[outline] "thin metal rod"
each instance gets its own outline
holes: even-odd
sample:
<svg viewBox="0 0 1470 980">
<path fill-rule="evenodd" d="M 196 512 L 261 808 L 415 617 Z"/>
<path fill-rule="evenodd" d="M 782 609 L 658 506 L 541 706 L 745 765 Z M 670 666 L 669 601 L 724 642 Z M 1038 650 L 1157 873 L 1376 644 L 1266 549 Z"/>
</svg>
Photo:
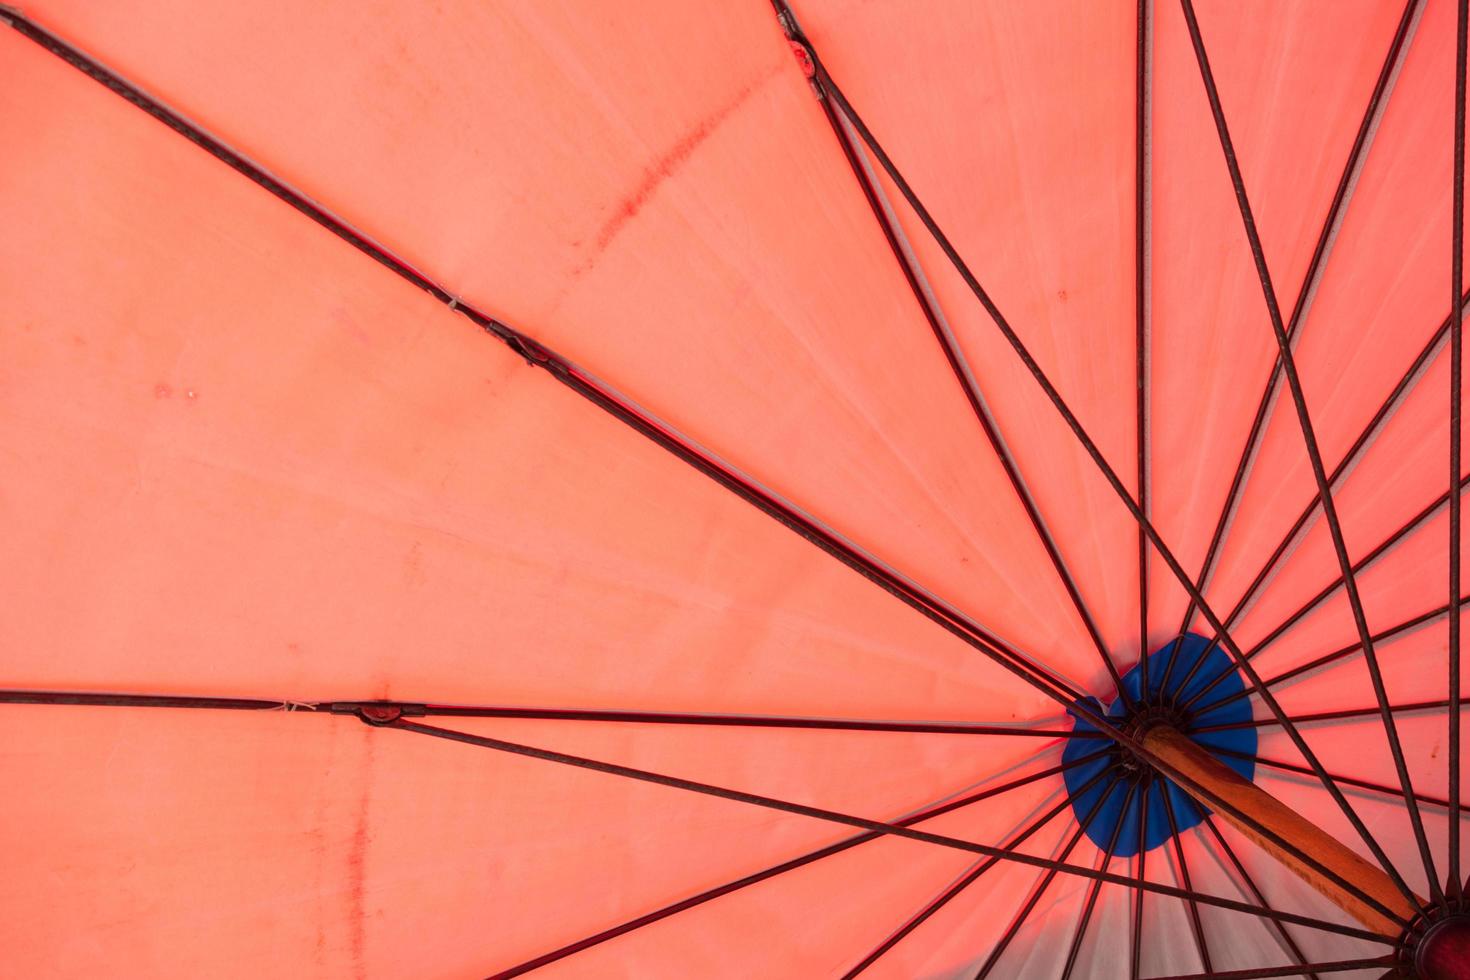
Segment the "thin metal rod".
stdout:
<svg viewBox="0 0 1470 980">
<path fill-rule="evenodd" d="M 1052 739 L 1081 737 L 1107 741 L 1105 735 L 1097 732 L 1074 732 L 1061 729 L 930 721 L 896 722 L 856 719 L 699 713 L 442 704 L 384 701 L 371 704 L 411 708 L 418 717 L 462 717 L 529 720 L 551 720 L 695 726 L 968 735 L 998 737 L 1031 737 Z M 0 690 L 0 704 L 67 705 L 229 710 L 312 711 L 322 714 L 353 713 L 364 701 L 310 701 L 156 695 L 149 694 Z"/>
<path fill-rule="evenodd" d="M 1010 944 L 1018 934 L 1057 874 L 1054 868 L 1045 872 L 1005 932 L 992 948 L 985 962 L 975 974 L 973 980 L 985 980 L 996 966 Z M 1085 834 L 1102 807 L 1119 787 L 1114 783 L 1104 788 L 1090 807 L 1072 835 L 1058 854 L 1057 861 L 1065 861 Z M 1101 883 L 1094 880 L 1094 885 Z"/>
<path fill-rule="evenodd" d="M 276 699 L 205 697 L 125 693 L 106 693 L 39 691 L 6 689 L 0 691 L 0 704 L 12 704 L 190 709 L 243 711 L 273 711 L 292 710 L 315 711 L 321 703 Z"/>
<path fill-rule="evenodd" d="M 1461 501 L 1459 494 L 1449 494 L 1448 604 L 1453 608 L 1448 617 L 1448 681 L 1451 705 L 1449 714 L 1448 751 L 1450 813 L 1448 841 L 1448 884 L 1457 899 L 1461 893 L 1461 856 L 1459 828 L 1461 727 L 1460 710 L 1461 635 L 1458 602 L 1460 594 Z M 1451 303 L 1463 292 L 1466 84 L 1467 24 L 1470 20 L 1470 2 L 1459 0 L 1457 20 L 1454 119 Z M 1449 483 L 1452 489 L 1458 482 L 1461 470 L 1463 331 L 1463 310 L 1456 304 L 1451 316 L 1449 440 Z"/>
<path fill-rule="evenodd" d="M 1294 913 L 1262 909 L 1244 902 L 1152 882 L 1135 883 L 1133 878 L 984 844 L 817 807 L 612 763 L 400 719 L 378 727 L 425 735 L 510 754 L 583 769 L 843 825 L 989 857 L 994 856 L 1010 862 L 1081 877 L 1141 888 L 1161 895 L 1194 899 L 1202 904 L 1295 923 L 1320 930 L 1381 943 L 1393 942 L 1379 933 Z"/>
<path fill-rule="evenodd" d="M 492 980 L 516 977 L 708 902 L 883 837 L 881 833 L 870 831 L 834 843 L 667 905 L 541 955 L 496 974 Z M 1105 753 L 1097 752 L 1010 781 L 1001 785 L 963 795 L 947 802 L 928 807 L 893 822 L 896 826 L 911 826 L 1055 775 L 1095 759 Z"/>
<path fill-rule="evenodd" d="M 1337 464 L 1328 480 L 1334 486 L 1348 474 L 1372 443 L 1377 433 L 1396 412 L 1407 394 L 1415 387 L 1430 363 L 1447 341 L 1450 325 L 1450 315 L 1446 315 L 1438 328 L 1431 336 Z M 1321 502 L 1321 495 L 1317 494 L 1307 504 L 1267 558 L 1226 617 L 1225 623 L 1232 627 L 1254 600 L 1315 514 Z M 1180 687 L 1186 687 L 1204 661 L 1203 655 L 1194 664 Z M 1216 633 L 1206 649 L 1206 654 L 1220 643 L 1221 637 Z M 1461 304 L 1470 303 L 1470 294 L 1463 294 Z"/>
<path fill-rule="evenodd" d="M 1158 978 L 1154 980 L 1266 980 L 1270 978 L 1293 977 L 1301 976 L 1305 972 L 1312 974 L 1338 973 L 1373 968 L 1391 968 L 1398 964 L 1393 957 L 1377 957 L 1306 964 L 1181 975 Z"/>
<path fill-rule="evenodd" d="M 1258 903 L 1264 907 L 1269 907 L 1269 903 L 1260 889 L 1222 833 L 1212 816 L 1207 814 L 1203 822 L 1212 833 L 1221 850 L 1227 857 L 1245 887 Z M 1306 968 L 1306 957 L 1293 936 L 1283 923 L 1273 921 L 1270 925 L 1276 930 L 1280 938 L 1297 965 Z M 1315 980 L 1316 975 L 1304 969 L 1304 975 Z"/>
<path fill-rule="evenodd" d="M 1286 331 L 1291 343 L 1295 344 L 1323 273 L 1349 200 L 1386 104 L 1391 85 L 1399 70 L 1407 47 L 1406 42 L 1424 0 L 1408 0 L 1390 45 L 1325 217 Z M 1273 409 L 1283 369 L 1283 358 L 1278 354 L 1274 361 L 1208 546 L 1195 586 L 1203 592 L 1210 578 L 1268 419 Z M 1193 600 L 1188 603 L 1178 632 L 1180 636 L 1187 632 L 1195 612 Z M 1172 656 L 1162 685 L 1167 689 L 1174 662 Z M 1234 617 L 1226 617 L 1227 626 Z"/>
<path fill-rule="evenodd" d="M 1161 786 L 1161 794 L 1179 869 L 1181 882 L 1187 891 L 1194 891 L 1174 808 L 1173 808 L 1169 786 Z M 1208 972 L 1214 969 L 1197 904 L 1191 899 L 1186 900 L 1192 929 L 1202 966 Z"/>
<path fill-rule="evenodd" d="M 427 704 L 424 712 L 425 716 L 604 722 L 690 726 L 940 734 L 1000 737 L 1070 738 L 1079 734 L 1107 740 L 1101 733 L 1076 733 L 1061 729 L 930 721 L 894 722 L 858 719 L 671 712 L 626 711 L 621 710 L 467 706 Z"/>
<path fill-rule="evenodd" d="M 1381 718 L 1399 781 L 1404 787 L 1407 807 L 1420 856 L 1436 900 L 1443 898 L 1441 887 L 1394 718 L 1388 708 L 1388 698 L 1334 499 L 1285 327 L 1255 221 L 1204 44 L 1192 0 L 1180 0 L 1243 223 L 1264 296 L 1270 323 L 1278 344 L 1285 378 L 1297 415 L 1307 456 L 1321 497 L 1323 511 L 1344 581 L 1344 585 L 1375 696 L 1381 707 Z"/>
<path fill-rule="evenodd" d="M 998 858 L 991 857 L 982 860 L 907 920 L 844 975 L 843 980 L 851 980 L 859 975 L 981 877 L 998 862 Z M 1087 792 L 1103 779 L 1113 776 L 1113 766 L 1101 769 L 1086 781 L 1075 794 L 1065 794 L 1062 800 L 1002 846 L 1016 848 L 1038 832 L 1049 822 L 1073 805 L 1074 800 Z"/>
<path fill-rule="evenodd" d="M 1151 122 L 1152 0 L 1138 0 L 1137 25 L 1135 135 L 1135 303 L 1137 491 L 1139 509 L 1146 516 L 1149 512 L 1149 352 L 1151 201 Z M 1147 692 L 1149 647 L 1148 538 L 1141 525 L 1137 534 L 1140 632 L 1139 636 L 1142 689 Z"/>
<path fill-rule="evenodd" d="M 1355 572 L 1361 571 L 1377 561 L 1432 518 L 1454 496 L 1448 491 L 1437 497 L 1355 563 L 1353 567 Z M 1253 646 L 1246 654 L 1247 660 L 1253 660 L 1288 632 L 1292 627 L 1344 586 L 1346 579 L 1340 574 Z M 1228 672 L 1220 672 L 1183 703 L 1180 708 L 1187 710 L 1202 699 L 1228 676 Z M 1470 485 L 1470 474 L 1461 480 L 1461 490 Z M 1363 649 L 1361 641 L 1353 647 L 1356 651 Z M 1202 656 L 1196 666 L 1204 660 Z"/>
<path fill-rule="evenodd" d="M 1312 775 L 1311 770 L 1302 765 L 1235 750 L 1211 746 L 1210 751 L 1214 754 L 1249 761 L 1272 768 L 1307 776 Z M 1338 781 L 1344 785 L 1402 798 L 1403 792 L 1401 787 L 1379 783 L 1355 777 L 1333 774 Z M 1451 803 L 1448 799 L 1426 794 L 1418 797 L 1422 804 L 1448 809 Z"/>
<path fill-rule="evenodd" d="M 1189 577 L 1088 433 L 933 218 L 881 145 L 826 70 L 823 63 L 809 43 L 807 50 L 823 88 L 836 103 L 982 306 L 1122 502 L 1145 531 L 1155 550 L 1187 593 L 1196 600 L 1200 610 L 1242 672 L 1254 683 L 1260 680 L 1223 623 Z M 1412 891 L 1393 866 L 1386 853 L 1339 788 L 1333 784 L 1305 739 L 1293 728 L 1269 690 L 1261 689 L 1260 700 L 1278 717 L 1304 757 L 1320 770 L 1319 779 L 1406 899 L 1414 900 Z M 1084 710 L 1074 709 L 1081 717 L 1088 717 Z M 1145 757 L 1153 765 L 1159 761 Z"/>
<path fill-rule="evenodd" d="M 1146 869 L 1148 830 L 1148 820 L 1150 808 L 1148 792 L 1155 780 L 1151 774 L 1145 772 L 1142 777 L 1143 799 L 1140 815 L 1138 844 L 1135 873 L 1136 880 L 1139 884 L 1134 893 L 1130 951 L 1130 980 L 1140 980 L 1143 939 L 1144 904 L 1146 893 L 1141 884 L 1147 880 Z"/>
<path fill-rule="evenodd" d="M 857 147 L 830 100 L 822 97 L 820 104 L 830 127 L 901 272 L 942 351 L 991 448 L 1035 532 L 1116 690 L 1130 706 L 1132 701 L 1123 689 L 1121 675 L 1075 580 L 1064 561 L 1055 540 L 985 402 L 984 397 L 964 355 L 931 296 L 920 281 L 920 273 L 902 245 L 901 232 L 885 204 L 884 194 L 874 181 Z M 784 0 L 773 0 L 780 21 L 790 40 L 805 44 L 791 9 Z"/>
<path fill-rule="evenodd" d="M 1292 721 L 1298 725 L 1360 718 L 1379 714 L 1379 707 L 1366 707 L 1292 715 Z M 1273 727 L 1279 724 L 1274 718 L 1254 718 L 1245 721 L 1198 726 L 1191 726 L 1190 733 L 1196 735 L 1214 732 L 1252 728 Z M 1453 700 L 1436 700 L 1390 705 L 1390 710 L 1396 714 L 1442 709 L 1452 704 Z"/>
<path fill-rule="evenodd" d="M 1360 644 L 1353 643 L 1277 674 L 1264 682 L 1269 687 L 1274 687 L 1318 669 L 1341 661 L 1360 650 Z M 1381 642 L 1425 624 L 1447 614 L 1449 606 L 1441 606 L 1375 634 L 1375 642 Z M 1211 710 L 1233 703 L 1254 693 L 1255 686 L 1247 686 L 1239 692 L 1209 703 L 1202 711 Z M 1461 603 L 1470 602 L 1470 596 L 1461 596 Z"/>
<path fill-rule="evenodd" d="M 1062 974 L 1061 980 L 1069 980 L 1077 962 L 1085 936 L 1101 890 L 1102 882 L 1094 881 L 1091 885 L 1068 954 Z M 1120 816 L 1115 825 L 1103 853 L 1099 867 L 1105 869 L 1110 865 L 1117 847 L 1124 824 L 1137 795 L 1139 783 L 1132 783 L 1128 788 Z"/>
</svg>

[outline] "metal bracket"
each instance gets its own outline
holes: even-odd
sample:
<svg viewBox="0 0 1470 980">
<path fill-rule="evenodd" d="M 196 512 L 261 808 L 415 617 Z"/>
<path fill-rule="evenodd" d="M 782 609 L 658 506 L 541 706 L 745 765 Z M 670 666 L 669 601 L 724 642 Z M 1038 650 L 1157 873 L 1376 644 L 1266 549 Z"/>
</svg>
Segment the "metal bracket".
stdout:
<svg viewBox="0 0 1470 980">
<path fill-rule="evenodd" d="M 368 725 L 376 727 L 383 727 L 391 725 L 405 717 L 424 717 L 427 713 L 427 707 L 423 704 L 384 701 L 380 702 L 333 702 L 331 709 L 333 713 L 352 714 Z"/>
</svg>

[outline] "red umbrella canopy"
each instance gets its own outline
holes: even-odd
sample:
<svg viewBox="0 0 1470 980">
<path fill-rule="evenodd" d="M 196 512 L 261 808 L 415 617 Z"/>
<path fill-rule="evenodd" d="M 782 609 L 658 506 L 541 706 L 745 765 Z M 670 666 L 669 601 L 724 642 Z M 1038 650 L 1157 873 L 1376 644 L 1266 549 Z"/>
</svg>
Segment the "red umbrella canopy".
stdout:
<svg viewBox="0 0 1470 980">
<path fill-rule="evenodd" d="M 1009 2 L 274 3 L 44 0 L 0 16 L 0 516 L 0 772 L 9 788 L 1 814 L 0 973 L 19 976 L 182 976 L 1073 977 L 1464 976 L 1460 696 L 1465 4 L 1445 0 Z"/>
</svg>

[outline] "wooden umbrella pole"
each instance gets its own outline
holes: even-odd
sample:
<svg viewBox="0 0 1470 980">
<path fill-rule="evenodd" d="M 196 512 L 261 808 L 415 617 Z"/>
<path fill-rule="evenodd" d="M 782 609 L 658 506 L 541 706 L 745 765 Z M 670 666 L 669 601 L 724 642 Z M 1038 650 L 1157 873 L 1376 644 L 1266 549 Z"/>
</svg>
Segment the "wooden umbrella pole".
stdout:
<svg viewBox="0 0 1470 980">
<path fill-rule="evenodd" d="M 1171 726 L 1159 724 L 1145 730 L 1142 741 L 1149 751 L 1318 862 L 1407 920 L 1412 920 L 1418 912 L 1385 872 L 1211 755 L 1207 750 Z M 1216 813 L 1276 858 L 1317 891 L 1367 927 L 1394 939 L 1402 933 L 1402 927 L 1246 824 L 1221 810 Z M 1203 806 L 1214 808 L 1202 795 L 1181 785 L 1182 789 L 1194 796 Z"/>
</svg>

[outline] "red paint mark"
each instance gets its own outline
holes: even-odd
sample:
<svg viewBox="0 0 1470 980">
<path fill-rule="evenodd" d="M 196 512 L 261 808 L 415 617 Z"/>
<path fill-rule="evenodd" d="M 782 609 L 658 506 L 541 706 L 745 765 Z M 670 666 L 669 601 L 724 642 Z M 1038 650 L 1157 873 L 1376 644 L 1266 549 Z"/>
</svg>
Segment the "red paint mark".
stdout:
<svg viewBox="0 0 1470 980">
<path fill-rule="evenodd" d="M 345 329 L 348 334 L 358 343 L 364 346 L 372 346 L 372 336 L 354 318 L 347 307 L 338 305 L 331 309 L 331 317 Z"/>
<path fill-rule="evenodd" d="M 407 585 L 412 586 L 419 586 L 425 583 L 426 577 L 423 568 L 423 562 L 422 545 L 420 541 L 414 540 L 404 560 L 404 578 Z"/>
<path fill-rule="evenodd" d="M 360 975 L 364 962 L 366 923 L 365 897 L 364 892 L 365 872 L 364 868 L 367 843 L 367 816 L 365 810 L 360 807 L 351 843 L 348 859 L 349 889 L 349 937 L 352 960 Z"/>
<path fill-rule="evenodd" d="M 671 147 L 645 169 L 637 186 L 621 200 L 597 234 L 591 254 L 580 271 L 590 267 L 627 225 L 643 208 L 662 183 L 674 174 L 689 159 L 696 149 L 754 93 L 758 83 L 752 82 L 739 90 L 731 99 L 704 118 L 688 131 Z M 773 71 L 760 81 L 773 76 Z"/>
<path fill-rule="evenodd" d="M 789 45 L 806 78 L 813 79 L 816 75 L 816 68 L 814 58 L 806 46 L 794 40 L 789 40 Z"/>
<path fill-rule="evenodd" d="M 374 732 L 366 732 L 362 776 L 362 789 L 356 808 L 356 817 L 346 861 L 348 938 L 354 973 L 358 977 L 365 976 L 365 954 L 367 915 L 365 896 L 365 864 L 370 840 L 368 830 L 371 798 L 370 794 L 375 746 Z"/>
<path fill-rule="evenodd" d="M 156 399 L 167 399 L 171 397 L 173 392 L 171 387 L 164 383 L 159 383 L 154 386 L 153 393 Z"/>
</svg>

